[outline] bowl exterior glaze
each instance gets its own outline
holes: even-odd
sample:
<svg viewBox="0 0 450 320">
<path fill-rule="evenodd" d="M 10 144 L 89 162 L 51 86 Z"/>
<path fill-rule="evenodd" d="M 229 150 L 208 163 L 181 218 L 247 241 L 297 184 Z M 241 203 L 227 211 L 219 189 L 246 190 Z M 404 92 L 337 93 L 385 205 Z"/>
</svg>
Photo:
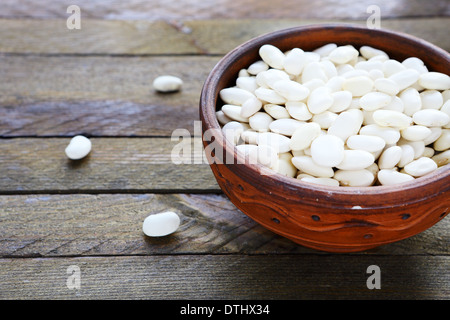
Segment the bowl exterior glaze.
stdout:
<svg viewBox="0 0 450 320">
<path fill-rule="evenodd" d="M 411 237 L 429 228 L 447 215 L 450 210 L 450 165 L 442 167 L 432 174 L 398 186 L 352 187 L 332 187 L 315 185 L 279 175 L 260 165 L 249 165 L 222 136 L 215 113 L 220 107 L 219 91 L 233 85 L 239 71 L 259 59 L 258 52 L 261 45 L 270 43 L 285 51 L 298 46 L 307 52 L 328 43 L 351 44 L 358 48 L 364 45 L 372 46 L 387 52 L 391 58 L 401 60 L 413 56 L 422 59 L 430 70 L 450 74 L 450 54 L 436 46 L 412 36 L 385 30 L 374 30 L 352 25 L 330 25 L 326 24 L 292 28 L 264 35 L 251 40 L 234 49 L 219 61 L 205 81 L 200 100 L 200 116 L 204 135 L 203 144 L 213 173 L 220 187 L 238 209 L 268 229 L 306 247 L 329 252 L 352 252 L 365 250 Z M 204 133 L 212 131 L 214 139 Z"/>
</svg>

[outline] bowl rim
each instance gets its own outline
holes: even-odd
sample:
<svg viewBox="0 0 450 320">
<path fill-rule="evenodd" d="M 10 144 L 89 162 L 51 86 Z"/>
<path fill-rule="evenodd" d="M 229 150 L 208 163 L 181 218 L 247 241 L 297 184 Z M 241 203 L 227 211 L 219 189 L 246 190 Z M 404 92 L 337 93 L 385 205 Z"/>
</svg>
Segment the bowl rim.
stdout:
<svg viewBox="0 0 450 320">
<path fill-rule="evenodd" d="M 401 32 L 385 29 L 369 29 L 360 25 L 349 23 L 320 23 L 292 27 L 262 34 L 246 41 L 233 49 L 223 56 L 210 72 L 205 81 L 201 91 L 199 110 L 203 132 L 209 129 L 219 129 L 216 139 L 219 147 L 223 148 L 224 152 L 232 154 L 234 159 L 234 163 L 244 163 L 245 159 L 243 155 L 239 153 L 233 144 L 224 139 L 220 125 L 216 117 L 218 94 L 219 90 L 215 90 L 221 76 L 234 61 L 246 51 L 270 42 L 275 39 L 282 37 L 287 37 L 293 33 L 314 31 L 326 29 L 338 29 L 357 32 L 374 33 L 386 36 L 394 36 L 421 46 L 433 51 L 444 58 L 450 66 L 450 54 L 443 49 L 429 42 L 415 36 Z M 396 185 L 381 185 L 361 187 L 339 186 L 330 186 L 311 183 L 277 173 L 262 164 L 243 164 L 249 172 L 260 174 L 261 184 L 270 183 L 281 184 L 288 189 L 297 190 L 305 190 L 324 195 L 330 194 L 348 196 L 371 195 L 379 197 L 385 195 L 419 189 L 431 184 L 439 182 L 445 184 L 445 180 L 450 180 L 450 164 L 440 167 L 432 173 L 419 177 L 412 181 Z M 415 202 L 413 196 L 410 202 Z M 202 134 L 203 143 L 206 143 Z M 224 164 L 227 166 L 236 164 Z M 444 192 L 448 189 L 440 191 Z"/>
</svg>

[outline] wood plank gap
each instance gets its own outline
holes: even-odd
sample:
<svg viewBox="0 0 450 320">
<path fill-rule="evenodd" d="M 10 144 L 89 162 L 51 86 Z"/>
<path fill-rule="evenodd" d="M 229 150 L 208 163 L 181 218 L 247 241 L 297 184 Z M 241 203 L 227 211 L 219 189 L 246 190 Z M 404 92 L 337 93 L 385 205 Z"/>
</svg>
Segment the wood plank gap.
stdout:
<svg viewBox="0 0 450 320">
<path fill-rule="evenodd" d="M 73 255 L 57 255 L 53 256 L 29 255 L 15 256 L 17 255 L 0 255 L 0 262 L 10 260 L 30 260 L 37 259 L 41 260 L 52 259 L 83 258 L 111 258 L 136 257 L 197 257 L 225 257 L 229 256 L 246 257 L 256 257 L 260 256 L 269 257 L 277 257 L 281 256 L 286 257 L 296 257 L 300 256 L 309 257 L 346 257 L 350 258 L 357 257 L 364 257 L 383 258 L 387 256 L 386 254 L 374 254 L 365 252 L 345 253 L 317 252 L 310 252 L 301 251 L 294 253 L 288 253 L 284 252 L 276 253 L 264 253 L 264 252 L 248 254 L 248 253 L 233 252 L 227 253 L 213 253 L 209 252 L 201 253 L 160 253 L 138 254 L 122 254 L 124 255 L 114 254 L 82 255 L 75 254 Z M 389 255 L 396 258 L 409 257 L 442 257 L 440 258 L 450 257 L 450 254 L 434 254 L 413 253 L 409 254 L 391 254 Z"/>
<path fill-rule="evenodd" d="M 9 190 L 0 190 L 0 195 L 42 195 L 46 194 L 51 195 L 69 195 L 73 194 L 78 195 L 108 195 L 131 194 L 159 194 L 163 195 L 186 194 L 206 194 L 220 195 L 224 193 L 219 189 L 167 189 L 163 190 L 159 189 L 108 189 L 104 190 L 98 189 L 82 189 L 78 190 L 74 189 L 66 190 L 54 190 L 50 189 L 46 190 L 43 190 L 17 190 L 13 191 Z"/>
</svg>

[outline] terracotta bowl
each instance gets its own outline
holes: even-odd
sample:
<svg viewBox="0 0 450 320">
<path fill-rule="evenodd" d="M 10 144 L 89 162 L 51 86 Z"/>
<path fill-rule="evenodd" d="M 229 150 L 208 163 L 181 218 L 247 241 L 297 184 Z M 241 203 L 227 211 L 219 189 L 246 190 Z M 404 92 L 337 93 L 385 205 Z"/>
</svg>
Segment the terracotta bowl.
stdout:
<svg viewBox="0 0 450 320">
<path fill-rule="evenodd" d="M 241 211 L 266 228 L 303 246 L 329 252 L 352 252 L 365 250 L 411 237 L 431 227 L 449 213 L 450 203 L 450 165 L 441 167 L 433 173 L 411 182 L 395 186 L 347 187 L 334 187 L 315 185 L 277 174 L 260 165 L 244 164 L 241 154 L 237 153 L 233 145 L 224 140 L 215 113 L 222 105 L 218 94 L 221 89 L 234 85 L 239 70 L 248 67 L 252 62 L 259 60 L 258 51 L 263 44 L 272 44 L 285 51 L 298 46 L 304 50 L 312 50 L 328 43 L 351 44 L 358 48 L 363 45 L 373 46 L 386 52 L 392 58 L 400 61 L 413 55 L 422 59 L 430 70 L 450 74 L 450 54 L 434 45 L 410 35 L 384 30 L 374 30 L 352 25 L 330 25 L 326 24 L 291 28 L 263 35 L 246 42 L 225 55 L 212 70 L 203 87 L 200 100 L 200 112 L 203 134 L 203 145 L 212 170 L 222 190 Z"/>
</svg>

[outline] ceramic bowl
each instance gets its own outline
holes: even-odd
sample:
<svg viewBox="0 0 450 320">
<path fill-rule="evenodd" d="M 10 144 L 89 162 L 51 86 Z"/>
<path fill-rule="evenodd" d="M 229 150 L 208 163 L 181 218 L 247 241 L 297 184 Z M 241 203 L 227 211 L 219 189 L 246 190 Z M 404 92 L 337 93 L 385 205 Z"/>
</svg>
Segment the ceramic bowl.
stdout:
<svg viewBox="0 0 450 320">
<path fill-rule="evenodd" d="M 261 165 L 247 164 L 235 147 L 224 139 L 215 113 L 222 106 L 219 96 L 219 90 L 234 85 L 239 71 L 259 59 L 258 50 L 264 44 L 272 44 L 284 51 L 297 47 L 306 51 L 315 49 L 328 43 L 335 43 L 339 45 L 350 44 L 357 48 L 366 45 L 383 50 L 392 58 L 400 61 L 412 55 L 423 60 L 429 70 L 450 74 L 450 54 L 439 47 L 410 35 L 380 29 L 376 30 L 354 25 L 327 25 L 295 27 L 263 35 L 245 42 L 224 56 L 213 69 L 205 81 L 200 100 L 200 115 L 204 137 L 203 144 L 213 173 L 220 187 L 237 208 L 264 227 L 303 246 L 329 252 L 352 252 L 366 250 L 413 236 L 431 227 L 448 214 L 450 205 L 450 165 L 441 167 L 433 173 L 403 184 L 391 186 L 351 187 L 336 187 L 316 185 L 280 175 Z"/>
</svg>

